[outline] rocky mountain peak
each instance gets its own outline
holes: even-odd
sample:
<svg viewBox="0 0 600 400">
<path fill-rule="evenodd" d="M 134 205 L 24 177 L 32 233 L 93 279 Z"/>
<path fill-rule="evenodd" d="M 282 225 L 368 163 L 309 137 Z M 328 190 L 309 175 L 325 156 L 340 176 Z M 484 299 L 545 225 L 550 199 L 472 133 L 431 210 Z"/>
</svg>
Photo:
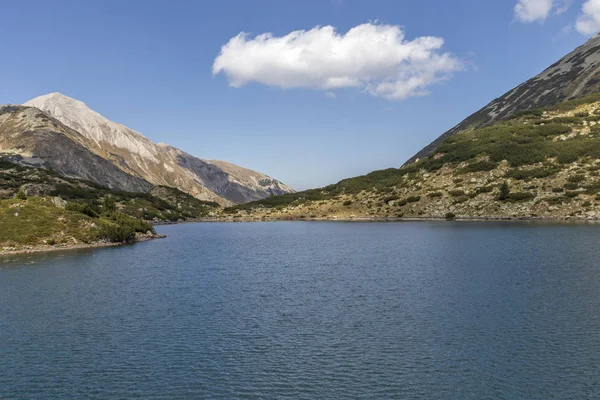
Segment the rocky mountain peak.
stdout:
<svg viewBox="0 0 600 400">
<path fill-rule="evenodd" d="M 202 200 L 216 201 L 224 205 L 235 203 L 242 203 L 267 197 L 271 195 L 288 193 L 294 191 L 282 183 L 264 174 L 221 161 L 208 161 L 200 159 L 164 143 L 158 144 L 124 125 L 112 121 L 91 109 L 84 102 L 56 92 L 34 98 L 23 104 L 28 107 L 35 107 L 85 138 L 94 153 L 101 155 L 128 174 L 145 180 L 155 185 L 175 187 Z"/>
</svg>

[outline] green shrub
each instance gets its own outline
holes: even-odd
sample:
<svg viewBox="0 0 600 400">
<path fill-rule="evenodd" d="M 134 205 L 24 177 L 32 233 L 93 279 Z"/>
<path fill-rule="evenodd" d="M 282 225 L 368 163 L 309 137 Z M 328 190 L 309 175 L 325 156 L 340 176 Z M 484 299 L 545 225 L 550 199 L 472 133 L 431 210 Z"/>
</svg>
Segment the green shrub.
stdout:
<svg viewBox="0 0 600 400">
<path fill-rule="evenodd" d="M 564 188 L 558 187 L 554 188 L 552 188 L 552 192 L 556 193 L 560 193 L 564 192 Z"/>
<path fill-rule="evenodd" d="M 569 190 L 574 190 L 580 187 L 580 185 L 576 183 L 570 182 L 567 183 L 563 185 L 564 189 Z"/>
<path fill-rule="evenodd" d="M 115 212 L 106 214 L 105 217 L 110 220 L 121 226 L 131 228 L 135 232 L 145 233 L 149 231 L 152 233 L 156 233 L 153 227 L 149 222 L 131 217 L 119 212 Z"/>
<path fill-rule="evenodd" d="M 411 196 L 406 199 L 406 200 L 408 203 L 412 203 L 417 202 L 421 200 L 421 197 L 419 196 Z"/>
<path fill-rule="evenodd" d="M 117 243 L 131 242 L 135 240 L 135 231 L 132 227 L 127 225 L 113 224 L 105 224 L 100 227 L 98 235 L 100 239 L 110 242 Z"/>
<path fill-rule="evenodd" d="M 452 190 L 448 191 L 448 193 L 450 196 L 455 197 L 465 196 L 467 194 L 462 190 Z"/>
<path fill-rule="evenodd" d="M 558 196 L 554 197 L 551 197 L 543 199 L 545 201 L 549 203 L 547 204 L 555 205 L 559 204 L 568 203 L 571 201 L 571 198 L 563 196 Z"/>
<path fill-rule="evenodd" d="M 103 206 L 105 210 L 111 212 L 116 211 L 116 202 L 114 198 L 112 196 L 108 195 L 109 196 L 105 196 L 103 202 Z"/>
<path fill-rule="evenodd" d="M 69 211 L 72 211 L 81 213 L 91 217 L 97 217 L 98 215 L 90 206 L 88 203 L 68 202 L 66 203 L 65 209 Z"/>
<path fill-rule="evenodd" d="M 513 192 L 508 194 L 507 200 L 510 201 L 517 202 L 530 200 L 536 197 L 535 196 L 534 194 L 529 192 Z"/>
<path fill-rule="evenodd" d="M 598 193 L 600 190 L 600 182 L 596 182 L 594 183 L 593 183 L 584 187 L 586 190 L 586 194 L 594 195 Z"/>
<path fill-rule="evenodd" d="M 453 212 L 447 212 L 445 215 L 445 219 L 448 220 L 453 220 L 457 217 L 456 216 Z"/>
<path fill-rule="evenodd" d="M 484 187 L 479 187 L 476 189 L 476 193 L 479 194 L 485 193 L 489 193 L 493 191 L 493 186 L 482 186 Z"/>
<path fill-rule="evenodd" d="M 343 206 L 348 206 L 352 204 L 352 201 L 351 200 L 347 200 L 343 202 Z"/>
<path fill-rule="evenodd" d="M 462 174 L 475 172 L 486 171 L 490 171 L 494 169 L 498 166 L 498 164 L 493 162 L 487 161 L 479 161 L 470 164 L 463 168 L 458 171 L 458 173 Z"/>
<path fill-rule="evenodd" d="M 551 120 L 555 123 L 570 124 L 581 124 L 583 123 L 583 119 L 579 117 L 575 116 L 571 117 L 566 116 L 564 117 L 556 117 Z"/>
<path fill-rule="evenodd" d="M 503 201 L 508 199 L 508 198 L 510 194 L 510 189 L 508 183 L 505 181 L 500 187 L 499 200 Z"/>
<path fill-rule="evenodd" d="M 505 176 L 508 178 L 513 178 L 519 180 L 526 180 L 534 178 L 544 178 L 555 174 L 560 171 L 560 167 L 538 167 L 540 168 L 528 169 L 512 169 L 507 172 Z"/>
<path fill-rule="evenodd" d="M 510 119 L 523 118 L 528 119 L 533 118 L 537 118 L 542 116 L 544 111 L 541 109 L 531 109 L 527 110 L 521 110 L 516 112 L 510 116 Z"/>
<path fill-rule="evenodd" d="M 430 192 L 432 193 L 428 193 L 428 197 L 433 198 L 439 198 L 443 196 L 444 195 L 440 192 Z"/>
<path fill-rule="evenodd" d="M 20 190 L 16 193 L 15 197 L 20 200 L 25 200 L 28 198 L 22 190 Z"/>
<path fill-rule="evenodd" d="M 570 182 L 577 183 L 582 182 L 585 180 L 585 176 L 581 174 L 578 174 L 567 177 L 567 181 Z"/>
</svg>

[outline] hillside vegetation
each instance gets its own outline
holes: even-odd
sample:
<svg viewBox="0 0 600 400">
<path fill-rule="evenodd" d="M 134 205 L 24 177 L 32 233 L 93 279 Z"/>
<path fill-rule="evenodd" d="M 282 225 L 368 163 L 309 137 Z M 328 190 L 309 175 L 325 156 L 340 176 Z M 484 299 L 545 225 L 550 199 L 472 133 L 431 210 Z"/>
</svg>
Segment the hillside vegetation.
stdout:
<svg viewBox="0 0 600 400">
<path fill-rule="evenodd" d="M 5 159 L 0 159 L 0 231 L 0 245 L 4 251 L 13 250 L 28 246 L 64 246 L 100 242 L 130 242 L 156 235 L 151 223 L 178 221 L 207 217 L 219 207 L 217 203 L 199 200 L 174 188 L 166 187 L 155 187 L 151 193 L 134 193 L 108 189 L 92 182 L 63 177 L 50 170 L 22 166 Z"/>
<path fill-rule="evenodd" d="M 595 219 L 600 217 L 600 176 L 600 93 L 546 108 L 518 112 L 506 121 L 483 128 L 468 131 L 449 137 L 426 158 L 402 168 L 392 168 L 345 180 L 322 188 L 274 197 L 225 209 L 225 214 L 232 218 L 458 218 L 578 218 Z"/>
</svg>

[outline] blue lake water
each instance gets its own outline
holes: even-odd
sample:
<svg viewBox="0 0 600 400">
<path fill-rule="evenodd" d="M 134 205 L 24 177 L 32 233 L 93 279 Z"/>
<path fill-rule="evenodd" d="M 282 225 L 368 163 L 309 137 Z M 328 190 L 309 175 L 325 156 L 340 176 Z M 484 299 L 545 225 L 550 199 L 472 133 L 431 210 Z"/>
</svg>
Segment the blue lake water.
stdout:
<svg viewBox="0 0 600 400">
<path fill-rule="evenodd" d="M 382 223 L 277 222 L 273 223 L 207 223 L 157 227 L 169 238 L 131 246 L 30 256 L 0 258 L 0 399 L 188 399 L 205 398 L 376 399 L 600 399 L 600 225 L 448 222 Z"/>
</svg>

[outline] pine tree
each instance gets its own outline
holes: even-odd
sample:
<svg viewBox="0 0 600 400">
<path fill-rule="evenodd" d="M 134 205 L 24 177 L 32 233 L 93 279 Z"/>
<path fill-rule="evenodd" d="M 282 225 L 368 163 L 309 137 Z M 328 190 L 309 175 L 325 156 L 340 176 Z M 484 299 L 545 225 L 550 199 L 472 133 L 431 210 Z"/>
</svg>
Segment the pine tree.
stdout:
<svg viewBox="0 0 600 400">
<path fill-rule="evenodd" d="M 508 199 L 510 193 L 510 189 L 508 184 L 505 180 L 504 182 L 500 188 L 500 192 L 499 199 L 503 201 L 507 199 Z"/>
</svg>

